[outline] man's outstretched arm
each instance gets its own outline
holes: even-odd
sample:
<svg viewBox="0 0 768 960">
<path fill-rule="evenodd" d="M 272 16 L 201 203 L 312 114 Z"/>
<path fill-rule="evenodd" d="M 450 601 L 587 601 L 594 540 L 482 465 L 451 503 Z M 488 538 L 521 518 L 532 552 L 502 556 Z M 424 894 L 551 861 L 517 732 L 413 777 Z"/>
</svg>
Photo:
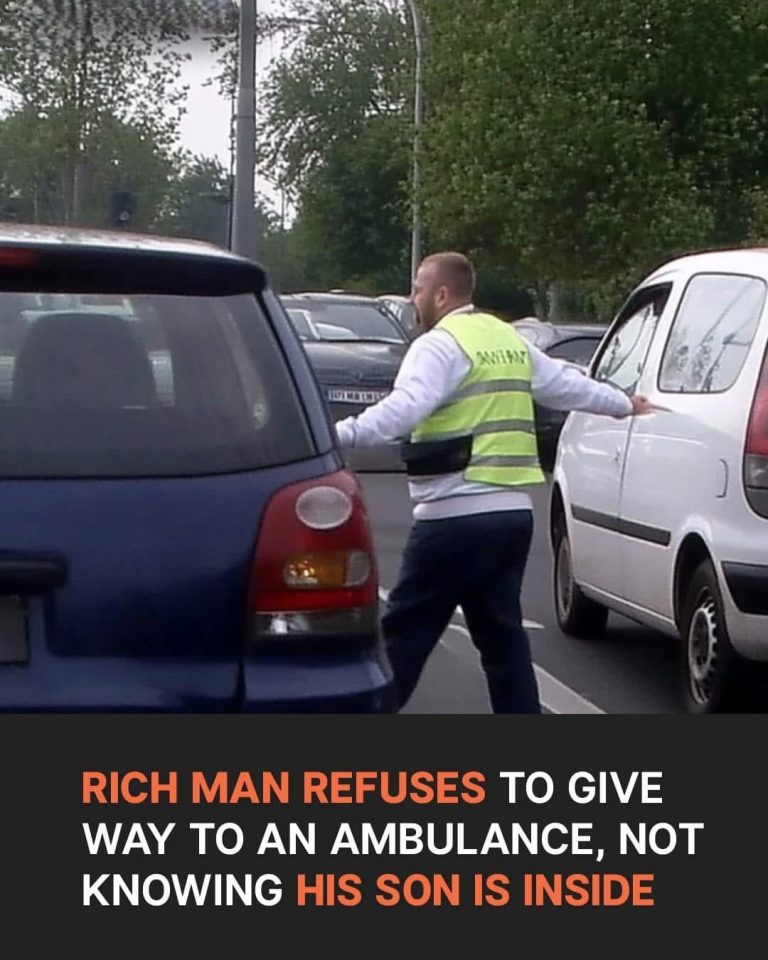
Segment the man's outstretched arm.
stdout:
<svg viewBox="0 0 768 960">
<path fill-rule="evenodd" d="M 643 396 L 629 397 L 621 390 L 610 384 L 594 380 L 586 376 L 577 368 L 565 362 L 550 357 L 532 345 L 528 345 L 532 364 L 532 394 L 535 401 L 542 406 L 564 411 L 579 411 L 619 418 L 650 413 L 657 409 Z"/>
</svg>

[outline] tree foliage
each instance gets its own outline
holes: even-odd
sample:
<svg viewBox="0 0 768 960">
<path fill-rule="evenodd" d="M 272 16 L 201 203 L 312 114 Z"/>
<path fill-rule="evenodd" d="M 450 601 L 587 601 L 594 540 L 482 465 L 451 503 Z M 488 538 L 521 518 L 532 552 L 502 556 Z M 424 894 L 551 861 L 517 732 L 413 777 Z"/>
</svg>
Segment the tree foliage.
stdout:
<svg viewBox="0 0 768 960">
<path fill-rule="evenodd" d="M 520 286 L 534 291 L 544 309 L 574 314 L 611 312 L 629 285 L 662 260 L 694 248 L 768 242 L 768 0 L 502 0 L 417 0 L 425 16 L 427 77 L 423 191 L 427 250 L 456 246 L 477 260 L 483 303 L 514 308 Z M 180 73 L 194 36 L 223 53 L 223 83 L 232 91 L 236 21 L 230 0 L 0 0 L 0 86 L 12 96 L 12 110 L 0 119 L 0 215 L 102 226 L 115 191 L 128 190 L 137 197 L 136 227 L 226 242 L 230 178 L 218 162 L 178 152 L 178 123 L 186 101 Z M 405 0 L 285 0 L 279 13 L 259 18 L 260 34 L 281 37 L 284 44 L 259 92 L 258 151 L 262 171 L 287 198 L 296 220 L 286 231 L 258 200 L 262 256 L 281 287 L 349 287 L 377 292 L 408 287 L 414 61 L 412 28 Z"/>
<path fill-rule="evenodd" d="M 298 212 L 290 247 L 302 264 L 293 275 L 304 276 L 307 285 L 402 288 L 408 282 L 408 180 L 411 134 L 408 106 L 412 84 L 412 43 L 401 3 L 390 0 L 310 0 L 289 3 L 286 17 L 278 22 L 287 33 L 286 47 L 271 70 L 262 98 L 263 170 L 286 192 Z"/>
<path fill-rule="evenodd" d="M 174 174 L 169 180 L 162 205 L 153 224 L 153 230 L 163 234 L 207 241 L 226 248 L 229 244 L 230 208 L 232 197 L 232 182 L 229 174 L 218 159 L 181 153 L 176 155 Z M 277 230 L 277 216 L 269 207 L 264 197 L 256 196 L 255 201 L 255 224 L 258 249 L 262 250 L 267 237 Z"/>
<path fill-rule="evenodd" d="M 158 232 L 170 235 L 211 241 L 227 247 L 229 236 L 229 205 L 231 201 L 231 185 L 229 175 L 219 160 L 200 156 L 178 156 L 174 178 L 170 182 L 155 225 Z"/>
<path fill-rule="evenodd" d="M 557 282 L 587 291 L 599 307 L 614 306 L 616 295 L 648 268 L 671 255 L 697 247 L 742 242 L 755 202 L 750 191 L 766 182 L 766 65 L 768 58 L 765 0 L 625 0 L 621 5 L 605 0 L 477 0 L 471 5 L 455 0 L 424 0 L 429 25 L 428 96 L 431 112 L 427 137 L 428 173 L 425 194 L 432 229 L 443 243 L 463 246 L 491 265 L 502 265 L 540 291 Z"/>
<path fill-rule="evenodd" d="M 91 162 L 95 143 L 101 148 L 111 138 L 104 136 L 105 127 L 132 131 L 162 149 L 170 149 L 176 139 L 186 93 L 180 82 L 182 64 L 192 56 L 183 45 L 206 30 L 214 30 L 230 16 L 213 0 L 0 0 L 0 84 L 11 94 L 20 124 L 35 116 L 41 123 L 39 128 L 59 166 L 59 202 L 65 223 L 82 223 L 89 188 L 86 166 Z"/>
<path fill-rule="evenodd" d="M 111 207 L 117 192 L 128 191 L 135 199 L 135 216 L 132 229 L 150 229 L 163 201 L 174 167 L 172 156 L 148 131 L 103 112 L 83 135 L 81 160 L 78 169 L 80 196 L 77 224 L 82 226 L 111 227 Z M 66 131 L 61 129 L 61 118 L 56 114 L 40 116 L 31 106 L 13 111 L 0 120 L 0 198 L 7 217 L 39 223 L 64 223 L 72 220 L 66 203 L 71 196 L 67 175 L 69 170 Z"/>
</svg>

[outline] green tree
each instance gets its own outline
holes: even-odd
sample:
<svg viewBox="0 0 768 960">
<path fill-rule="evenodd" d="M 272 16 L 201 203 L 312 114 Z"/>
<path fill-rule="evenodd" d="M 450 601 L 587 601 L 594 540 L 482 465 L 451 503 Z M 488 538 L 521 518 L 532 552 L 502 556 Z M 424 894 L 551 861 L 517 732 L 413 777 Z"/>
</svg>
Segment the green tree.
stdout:
<svg viewBox="0 0 768 960">
<path fill-rule="evenodd" d="M 581 303 L 602 312 L 613 308 L 628 284 L 665 258 L 695 247 L 742 242 L 754 207 L 749 191 L 766 180 L 765 82 L 768 47 L 765 0 L 734 0 L 726 5 L 712 0 L 593 0 L 589 4 L 551 0 L 477 0 L 471 6 L 454 0 L 425 0 L 430 38 L 426 197 L 431 228 L 443 243 L 458 245 L 477 255 L 479 261 L 524 281 L 546 302 L 554 284 L 581 293 Z"/>
<path fill-rule="evenodd" d="M 83 141 L 82 159 L 79 172 L 82 194 L 78 219 L 80 226 L 110 227 L 113 201 L 117 193 L 126 191 L 135 197 L 135 213 L 131 229 L 149 229 L 162 204 L 173 168 L 170 156 L 146 131 L 102 112 L 97 123 L 91 124 Z M 56 115 L 40 117 L 32 107 L 16 109 L 0 120 L 0 195 L 5 201 L 6 215 L 32 222 L 63 223 L 68 218 L 65 207 L 66 141 Z"/>
<path fill-rule="evenodd" d="M 204 240 L 227 247 L 229 238 L 229 207 L 231 200 L 231 187 L 229 175 L 219 160 L 200 156 L 178 156 L 176 175 L 169 184 L 162 210 L 155 224 L 156 231 L 170 235 Z"/>
<path fill-rule="evenodd" d="M 412 43 L 401 3 L 390 0 L 310 0 L 288 4 L 288 17 L 271 25 L 289 31 L 289 42 L 271 70 L 262 98 L 262 129 L 266 135 L 262 168 L 289 197 L 298 212 L 289 247 L 302 263 L 297 271 L 310 285 L 401 289 L 408 281 L 408 177 L 411 135 L 409 104 L 412 85 Z"/>
<path fill-rule="evenodd" d="M 403 179 L 408 171 L 398 144 L 393 150 L 393 141 L 399 134 L 400 120 L 388 123 L 378 119 L 363 126 L 346 140 L 339 141 L 327 154 L 324 163 L 307 176 L 299 196 L 297 223 L 305 268 L 314 286 L 351 288 L 366 292 L 376 292 L 388 288 L 400 289 L 408 280 L 408 233 L 404 215 Z"/>
<path fill-rule="evenodd" d="M 152 226 L 153 232 L 174 236 L 201 240 L 225 247 L 229 246 L 229 224 L 232 193 L 230 176 L 218 159 L 179 153 L 174 158 L 175 172 L 168 182 L 162 207 Z M 255 201 L 255 219 L 258 250 L 263 251 L 262 260 L 268 252 L 267 241 L 278 230 L 277 215 L 271 210 L 264 196 L 256 196 Z"/>
</svg>

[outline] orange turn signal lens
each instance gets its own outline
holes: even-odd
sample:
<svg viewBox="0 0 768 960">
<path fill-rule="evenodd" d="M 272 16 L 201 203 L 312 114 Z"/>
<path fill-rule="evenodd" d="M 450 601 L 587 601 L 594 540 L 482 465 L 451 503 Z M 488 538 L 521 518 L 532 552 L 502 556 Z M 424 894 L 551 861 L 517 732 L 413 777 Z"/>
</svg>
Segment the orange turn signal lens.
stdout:
<svg viewBox="0 0 768 960">
<path fill-rule="evenodd" d="M 340 589 L 362 585 L 367 580 L 371 570 L 371 563 L 367 553 L 358 550 L 354 551 L 339 550 L 303 554 L 292 558 L 284 564 L 284 580 L 287 586 L 296 589 Z"/>
</svg>

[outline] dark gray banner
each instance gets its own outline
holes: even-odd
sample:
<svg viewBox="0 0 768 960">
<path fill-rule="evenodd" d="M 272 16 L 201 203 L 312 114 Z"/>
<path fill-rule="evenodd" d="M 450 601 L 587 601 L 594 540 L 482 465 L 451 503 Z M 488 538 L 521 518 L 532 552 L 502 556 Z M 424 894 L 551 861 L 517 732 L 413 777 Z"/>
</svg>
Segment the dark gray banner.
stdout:
<svg viewBox="0 0 768 960">
<path fill-rule="evenodd" d="M 719 936 L 737 930 L 740 941 L 760 932 L 764 907 L 768 773 L 750 744 L 760 744 L 768 730 L 764 718 L 436 717 L 386 718 L 131 717 L 4 717 L 4 785 L 2 795 L 0 893 L 6 942 L 25 945 L 19 956 L 39 956 L 52 932 L 62 949 L 75 948 L 79 956 L 218 956 L 228 952 L 294 957 L 311 950 L 341 957 L 437 955 L 457 958 L 479 950 L 505 953 L 531 950 L 544 957 L 577 950 L 591 956 L 669 955 L 673 936 L 699 957 L 720 955 Z"/>
</svg>

